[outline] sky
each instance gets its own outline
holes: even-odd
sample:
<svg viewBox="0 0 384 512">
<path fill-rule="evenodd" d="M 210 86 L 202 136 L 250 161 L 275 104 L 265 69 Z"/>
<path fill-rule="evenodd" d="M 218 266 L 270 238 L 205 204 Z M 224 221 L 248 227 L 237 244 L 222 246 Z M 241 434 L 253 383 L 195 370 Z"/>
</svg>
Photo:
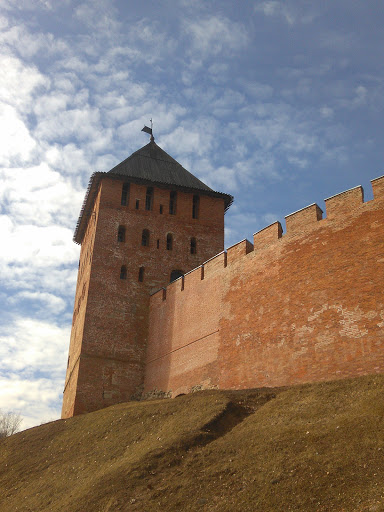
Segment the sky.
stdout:
<svg viewBox="0 0 384 512">
<path fill-rule="evenodd" d="M 141 129 L 152 117 L 156 143 L 213 189 L 234 195 L 235 200 L 226 216 L 226 248 L 279 219 L 284 227 L 284 216 L 315 202 L 325 211 L 323 199 L 358 185 L 363 185 L 366 201 L 372 198 L 370 180 L 383 175 L 384 61 L 384 2 L 380 0 L 147 0 L 139 1 L 123 0 L 0 0 L 0 410 L 21 413 L 24 428 L 59 418 L 62 400 L 80 247 L 71 241 L 89 179 L 94 171 L 107 171 L 149 141 Z"/>
</svg>

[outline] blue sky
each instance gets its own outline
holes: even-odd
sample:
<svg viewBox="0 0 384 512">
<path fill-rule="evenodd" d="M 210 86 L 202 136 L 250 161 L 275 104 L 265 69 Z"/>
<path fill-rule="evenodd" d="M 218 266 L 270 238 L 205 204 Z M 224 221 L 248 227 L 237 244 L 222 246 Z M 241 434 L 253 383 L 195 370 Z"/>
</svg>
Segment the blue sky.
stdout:
<svg viewBox="0 0 384 512">
<path fill-rule="evenodd" d="M 190 171 L 214 189 L 235 195 L 235 202 L 226 216 L 226 246 L 248 237 L 277 219 L 284 223 L 284 216 L 316 201 L 324 210 L 324 198 L 361 184 L 368 200 L 372 197 L 370 180 L 383 174 L 383 138 L 384 82 L 383 49 L 384 3 L 380 0 L 285 1 L 171 0 L 144 1 L 0 0 L 0 242 L 0 410 L 21 412 L 24 428 L 59 417 L 73 308 L 79 248 L 71 240 L 90 175 L 96 171 L 107 171 L 149 141 L 140 130 L 153 117 L 156 142 Z"/>
</svg>

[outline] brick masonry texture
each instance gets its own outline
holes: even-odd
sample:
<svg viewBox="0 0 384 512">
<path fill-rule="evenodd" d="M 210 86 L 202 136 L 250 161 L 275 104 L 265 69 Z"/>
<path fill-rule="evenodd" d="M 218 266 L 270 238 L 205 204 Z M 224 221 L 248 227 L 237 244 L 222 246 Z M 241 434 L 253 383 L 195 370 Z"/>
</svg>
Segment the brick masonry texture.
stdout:
<svg viewBox="0 0 384 512">
<path fill-rule="evenodd" d="M 363 188 L 358 187 L 326 199 L 326 219 L 318 205 L 312 205 L 286 217 L 287 232 L 283 236 L 281 225 L 277 222 L 255 234 L 253 244 L 246 239 L 229 248 L 190 273 L 152 296 L 150 300 L 149 332 L 145 368 L 144 392 L 157 391 L 171 392 L 173 396 L 203 388 L 239 389 L 266 386 L 279 386 L 349 377 L 384 372 L 384 176 L 372 181 L 374 200 L 363 203 Z"/>
<path fill-rule="evenodd" d="M 130 180 L 109 178 L 106 174 L 101 181 L 82 243 L 63 403 L 62 417 L 67 417 L 101 408 L 139 396 L 143 388 L 148 327 L 149 303 L 151 292 L 169 284 L 171 271 L 176 270 L 186 273 L 224 249 L 224 202 L 222 198 L 201 194 L 198 218 L 192 218 L 193 194 L 177 190 L 176 214 L 169 214 L 170 193 L 172 188 L 153 186 L 152 210 L 145 210 L 147 186 L 131 182 L 126 205 L 121 205 L 122 186 Z M 141 245 L 143 230 L 149 230 L 149 243 L 145 246 Z M 196 254 L 191 254 L 191 237 L 196 239 Z M 118 240 L 119 227 L 124 229 L 124 240 Z M 172 248 L 167 247 L 167 235 L 172 235 Z M 127 278 L 121 279 L 121 269 L 124 265 Z M 144 268 L 142 281 L 139 281 L 139 268 Z M 187 274 L 185 281 L 189 287 L 190 278 Z"/>
</svg>

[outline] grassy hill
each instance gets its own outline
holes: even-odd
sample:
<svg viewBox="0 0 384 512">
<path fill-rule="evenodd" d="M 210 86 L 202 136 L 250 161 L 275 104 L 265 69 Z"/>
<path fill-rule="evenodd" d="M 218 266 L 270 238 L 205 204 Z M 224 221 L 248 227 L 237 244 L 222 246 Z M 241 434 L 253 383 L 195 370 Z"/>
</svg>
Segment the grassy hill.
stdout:
<svg viewBox="0 0 384 512">
<path fill-rule="evenodd" d="M 29 511 L 37 512 L 182 511 L 285 511 L 358 511 L 377 512 L 384 511 L 384 375 L 279 389 L 264 389 L 241 391 L 204 391 L 170 400 L 120 404 L 100 411 L 66 420 L 61 420 L 30 429 L 0 441 L 0 512 Z"/>
</svg>

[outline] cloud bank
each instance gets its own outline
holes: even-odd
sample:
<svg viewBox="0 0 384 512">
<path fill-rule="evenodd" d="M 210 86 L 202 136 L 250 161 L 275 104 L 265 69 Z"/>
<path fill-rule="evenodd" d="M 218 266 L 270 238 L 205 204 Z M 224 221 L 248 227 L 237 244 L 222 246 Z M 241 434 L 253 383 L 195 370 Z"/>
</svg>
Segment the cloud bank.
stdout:
<svg viewBox="0 0 384 512">
<path fill-rule="evenodd" d="M 107 171 L 146 143 L 140 128 L 153 117 L 156 141 L 179 162 L 214 189 L 234 194 L 236 200 L 226 217 L 226 242 L 228 246 L 297 209 L 363 182 L 382 174 L 382 139 L 383 82 L 381 59 L 383 10 L 378 5 L 369 10 L 363 2 L 325 2 L 321 3 L 266 1 L 235 3 L 229 1 L 160 3 L 151 0 L 140 6 L 117 1 L 29 0 L 17 3 L 1 0 L 0 37 L 0 236 L 1 320 L 0 409 L 19 411 L 24 417 L 24 428 L 59 416 L 69 338 L 79 250 L 71 239 L 90 175 L 96 171 Z"/>
</svg>

